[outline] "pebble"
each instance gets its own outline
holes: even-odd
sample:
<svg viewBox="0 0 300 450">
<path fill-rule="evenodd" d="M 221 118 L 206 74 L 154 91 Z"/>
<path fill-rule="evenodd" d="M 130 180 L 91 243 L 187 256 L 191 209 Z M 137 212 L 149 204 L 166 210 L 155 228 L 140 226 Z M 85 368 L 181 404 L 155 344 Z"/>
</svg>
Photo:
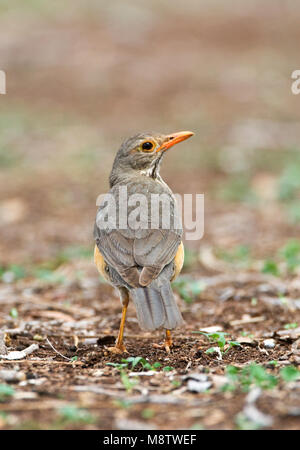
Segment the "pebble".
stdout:
<svg viewBox="0 0 300 450">
<path fill-rule="evenodd" d="M 267 339 L 263 341 L 264 347 L 270 349 L 276 348 L 275 347 L 276 343 L 274 339 Z"/>
<path fill-rule="evenodd" d="M 15 370 L 10 370 L 2 369 L 4 370 L 0 370 L 0 379 L 5 381 L 8 382 L 17 382 L 23 380 L 25 380 L 26 377 L 24 373 L 23 372 L 19 372 Z"/>
<path fill-rule="evenodd" d="M 192 373 L 183 377 L 184 380 L 187 380 L 187 387 L 188 391 L 192 392 L 196 392 L 198 393 L 207 391 L 208 389 L 212 387 L 212 383 L 209 379 L 208 376 L 202 373 Z"/>
</svg>

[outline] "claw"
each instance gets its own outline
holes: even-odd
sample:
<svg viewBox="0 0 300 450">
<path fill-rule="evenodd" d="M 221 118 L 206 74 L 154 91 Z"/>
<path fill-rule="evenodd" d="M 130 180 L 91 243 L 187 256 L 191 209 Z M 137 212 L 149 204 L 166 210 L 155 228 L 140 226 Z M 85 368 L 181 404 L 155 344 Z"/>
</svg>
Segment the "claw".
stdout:
<svg viewBox="0 0 300 450">
<path fill-rule="evenodd" d="M 170 346 L 172 346 L 168 343 L 166 342 L 162 344 L 158 344 L 154 343 L 152 345 L 154 348 L 163 349 L 169 354 L 170 352 Z"/>
<path fill-rule="evenodd" d="M 125 346 L 123 344 L 119 346 L 109 347 L 106 349 L 110 352 L 116 354 L 128 353 L 128 352 Z"/>
<path fill-rule="evenodd" d="M 171 334 L 169 330 L 166 330 L 166 335 L 165 342 L 162 344 L 152 344 L 154 348 L 165 349 L 168 354 L 170 353 L 170 349 L 173 345 L 172 339 L 171 338 Z"/>
</svg>

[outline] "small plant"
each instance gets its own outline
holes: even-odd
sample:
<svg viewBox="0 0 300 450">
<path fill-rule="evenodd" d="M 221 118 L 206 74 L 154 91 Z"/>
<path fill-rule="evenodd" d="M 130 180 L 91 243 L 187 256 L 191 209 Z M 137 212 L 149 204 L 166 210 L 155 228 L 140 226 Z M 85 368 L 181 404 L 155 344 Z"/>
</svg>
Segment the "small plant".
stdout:
<svg viewBox="0 0 300 450">
<path fill-rule="evenodd" d="M 128 364 L 126 363 L 106 363 L 106 365 L 111 366 L 115 368 L 119 371 L 120 371 L 128 367 Z"/>
<path fill-rule="evenodd" d="M 292 323 L 288 323 L 284 325 L 284 328 L 287 329 L 294 329 L 298 327 L 298 323 L 296 322 Z"/>
<path fill-rule="evenodd" d="M 286 202 L 287 201 L 291 201 L 296 199 L 298 194 L 300 190 L 300 166 L 298 161 L 293 161 L 288 164 L 284 169 L 282 174 L 279 180 L 278 193 L 279 200 Z"/>
<path fill-rule="evenodd" d="M 16 308 L 15 307 L 11 309 L 9 313 L 9 314 L 13 319 L 17 319 L 18 317 L 18 312 Z"/>
<path fill-rule="evenodd" d="M 122 363 L 108 363 L 106 364 L 115 368 L 119 371 L 121 380 L 122 383 L 127 392 L 131 392 L 134 387 L 138 384 L 138 380 L 136 379 L 130 379 L 126 371 L 127 370 L 129 365 L 131 364 L 133 369 L 141 360 L 146 361 L 144 359 L 140 357 L 136 357 L 136 358 L 131 357 L 126 359 L 122 359 Z"/>
<path fill-rule="evenodd" d="M 78 259 L 88 259 L 92 258 L 93 254 L 93 250 L 91 248 L 83 246 L 69 246 L 71 247 L 67 247 L 59 253 L 58 257 L 64 262 L 67 262 L 71 260 Z"/>
<path fill-rule="evenodd" d="M 296 239 L 292 239 L 287 242 L 285 246 L 278 250 L 276 258 L 272 259 L 268 259 L 265 261 L 261 271 L 275 276 L 280 276 L 280 268 L 279 263 L 284 262 L 288 273 L 293 274 L 300 265 L 300 241 Z"/>
<path fill-rule="evenodd" d="M 280 375 L 282 379 L 286 382 L 296 381 L 296 380 L 300 378 L 300 371 L 295 367 L 291 365 L 292 366 L 287 366 L 281 369 L 280 371 Z"/>
<path fill-rule="evenodd" d="M 153 409 L 149 408 L 146 408 L 142 410 L 141 414 L 142 418 L 147 420 L 148 419 L 152 419 L 155 415 L 155 411 Z"/>
<path fill-rule="evenodd" d="M 249 337 L 250 339 L 254 338 L 254 334 L 244 331 L 242 331 L 241 334 L 241 336 L 245 337 Z"/>
<path fill-rule="evenodd" d="M 281 249 L 280 248 L 279 254 L 285 261 L 287 266 L 288 272 L 293 273 L 296 268 L 300 265 L 300 241 L 295 239 L 292 240 L 288 241 L 286 245 Z"/>
<path fill-rule="evenodd" d="M 165 366 L 163 369 L 164 372 L 170 372 L 176 369 L 173 368 L 175 367 L 169 366 Z"/>
<path fill-rule="evenodd" d="M 278 361 L 277 360 L 273 360 L 271 361 L 270 361 L 266 364 L 268 364 L 268 366 L 274 367 L 278 366 Z"/>
<path fill-rule="evenodd" d="M 126 370 L 122 370 L 121 369 L 120 374 L 121 381 L 123 385 L 127 392 L 131 392 L 132 390 L 139 382 L 136 378 L 131 380 L 125 371 Z"/>
<path fill-rule="evenodd" d="M 152 366 L 145 358 L 137 356 L 139 357 L 130 357 L 126 359 L 122 359 L 122 363 L 129 365 L 131 365 L 132 370 L 133 369 L 139 365 L 141 365 L 144 371 L 145 370 L 155 370 L 161 367 L 161 365 L 159 362 L 155 362 Z"/>
<path fill-rule="evenodd" d="M 204 427 L 201 423 L 197 423 L 197 422 L 193 424 L 189 429 L 190 430 L 202 430 L 206 429 Z"/>
<path fill-rule="evenodd" d="M 265 261 L 262 269 L 262 273 L 270 274 L 275 276 L 279 276 L 280 273 L 279 270 L 278 266 L 276 262 L 270 259 L 269 259 Z"/>
<path fill-rule="evenodd" d="M 282 305 L 288 305 L 288 301 L 287 296 L 286 298 L 283 294 L 279 293 L 278 296 L 279 299 Z"/>
<path fill-rule="evenodd" d="M 258 301 L 256 297 L 253 297 L 251 300 L 251 306 L 257 306 Z"/>
<path fill-rule="evenodd" d="M 175 388 L 179 388 L 182 384 L 182 381 L 180 380 L 172 380 L 171 383 Z"/>
<path fill-rule="evenodd" d="M 215 332 L 209 333 L 198 331 L 192 332 L 204 335 L 211 342 L 213 342 L 217 344 L 221 354 L 226 354 L 230 349 L 231 348 L 237 346 L 241 346 L 240 342 L 229 340 L 227 341 L 226 337 L 225 336 L 229 333 L 223 332 Z M 215 347 L 210 347 L 212 348 L 207 349 L 205 353 L 210 354 L 214 353 L 216 351 Z M 227 347 L 227 349 L 224 348 Z"/>
<path fill-rule="evenodd" d="M 10 386 L 6 384 L 0 384 L 0 402 L 4 402 L 5 401 L 10 397 L 11 397 L 15 394 L 15 390 Z"/>
<path fill-rule="evenodd" d="M 217 249 L 216 252 L 217 257 L 231 264 L 233 264 L 237 265 L 241 267 L 249 267 L 251 260 L 250 248 L 246 245 L 238 245 L 240 246 L 236 246 L 233 250 L 229 251 L 230 250 Z"/>
<path fill-rule="evenodd" d="M 95 418 L 95 417 L 86 410 L 78 407 L 76 405 L 70 404 L 59 408 L 58 412 L 61 420 L 64 422 L 77 423 L 94 423 L 96 419 Z"/>
<path fill-rule="evenodd" d="M 185 247 L 184 252 L 184 265 L 183 267 L 184 269 L 193 267 L 197 262 L 198 260 L 198 255 L 196 251 L 192 249 Z"/>
<path fill-rule="evenodd" d="M 288 366 L 281 369 L 278 376 L 272 375 L 262 366 L 253 362 L 252 364 L 248 365 L 241 369 L 231 365 L 226 367 L 225 374 L 229 381 L 229 382 L 222 387 L 222 391 L 232 391 L 239 388 L 244 392 L 248 392 L 252 386 L 257 386 L 263 389 L 273 389 L 279 383 L 280 379 L 286 382 L 294 381 L 300 378 L 300 372 L 295 366 Z M 278 361 L 270 361 L 268 364 L 276 367 Z"/>
<path fill-rule="evenodd" d="M 129 400 L 125 399 L 115 399 L 113 403 L 118 407 L 122 409 L 129 409 L 132 405 L 132 404 Z"/>
<path fill-rule="evenodd" d="M 17 281 L 26 277 L 27 276 L 27 272 L 24 267 L 17 265 L 14 264 L 7 267 L 8 268 L 1 267 L 0 270 L 0 278 L 3 282 L 7 282 L 7 283 L 15 281 Z"/>
<path fill-rule="evenodd" d="M 222 387 L 222 391 L 232 391 L 240 387 L 243 392 L 248 392 L 251 386 L 255 385 L 263 389 L 270 389 L 274 388 L 278 384 L 278 380 L 275 376 L 268 373 L 262 366 L 255 363 L 250 364 L 241 369 L 231 365 L 226 368 L 225 375 L 229 379 L 229 383 Z"/>
<path fill-rule="evenodd" d="M 109 365 L 118 369 L 118 370 L 122 370 L 129 367 L 131 364 L 131 369 L 133 369 L 139 365 L 141 365 L 144 371 L 145 370 L 155 370 L 161 367 L 161 365 L 159 362 L 155 362 L 152 366 L 145 358 L 141 357 L 128 357 L 130 358 L 123 359 L 122 358 L 121 363 L 107 363 L 107 365 Z"/>
<path fill-rule="evenodd" d="M 130 378 L 127 374 L 126 370 L 130 368 L 133 370 L 139 366 L 141 366 L 143 370 L 148 371 L 155 371 L 161 367 L 161 363 L 157 362 L 151 364 L 144 358 L 139 356 L 137 357 L 130 357 L 121 360 L 121 363 L 107 363 L 107 365 L 111 366 L 117 369 L 120 373 L 121 380 L 124 386 L 127 391 L 131 391 L 138 382 L 138 380 Z"/>
<path fill-rule="evenodd" d="M 242 413 L 237 414 L 235 418 L 235 422 L 238 430 L 258 430 L 263 427 L 262 426 L 260 423 L 256 422 L 253 421 L 249 419 L 241 412 Z"/>
<path fill-rule="evenodd" d="M 55 271 L 49 269 L 43 268 L 38 268 L 34 270 L 33 275 L 37 278 L 47 283 L 52 284 L 59 284 L 64 282 L 65 281 L 65 277 L 61 274 Z"/>
</svg>

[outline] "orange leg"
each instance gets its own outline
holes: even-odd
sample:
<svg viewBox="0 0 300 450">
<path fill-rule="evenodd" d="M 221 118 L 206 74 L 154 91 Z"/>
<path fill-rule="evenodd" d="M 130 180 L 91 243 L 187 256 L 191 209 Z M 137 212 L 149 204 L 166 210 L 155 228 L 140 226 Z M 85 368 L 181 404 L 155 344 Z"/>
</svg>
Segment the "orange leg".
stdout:
<svg viewBox="0 0 300 450">
<path fill-rule="evenodd" d="M 122 314 L 119 331 L 115 346 L 113 347 L 109 347 L 108 350 L 113 353 L 122 353 L 127 352 L 125 345 L 123 343 L 123 338 L 125 322 L 127 309 L 129 301 L 129 300 L 128 296 L 127 298 L 123 300 L 123 305 Z"/>
<path fill-rule="evenodd" d="M 163 344 L 153 344 L 154 347 L 157 348 L 165 349 L 167 353 L 170 353 L 170 348 L 172 347 L 173 343 L 171 336 L 171 334 L 170 330 L 166 330 L 166 334 L 165 341 Z"/>
</svg>

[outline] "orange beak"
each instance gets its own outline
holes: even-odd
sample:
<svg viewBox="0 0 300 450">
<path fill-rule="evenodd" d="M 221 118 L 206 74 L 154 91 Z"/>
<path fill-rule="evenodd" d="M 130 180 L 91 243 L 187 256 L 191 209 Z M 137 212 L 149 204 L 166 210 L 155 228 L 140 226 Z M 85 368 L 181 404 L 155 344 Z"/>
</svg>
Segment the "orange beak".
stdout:
<svg viewBox="0 0 300 450">
<path fill-rule="evenodd" d="M 179 132 L 171 134 L 166 136 L 164 143 L 156 150 L 156 152 L 161 151 L 165 151 L 174 145 L 180 142 L 185 140 L 194 135 L 194 133 L 189 131 L 182 131 L 184 132 Z"/>
</svg>

